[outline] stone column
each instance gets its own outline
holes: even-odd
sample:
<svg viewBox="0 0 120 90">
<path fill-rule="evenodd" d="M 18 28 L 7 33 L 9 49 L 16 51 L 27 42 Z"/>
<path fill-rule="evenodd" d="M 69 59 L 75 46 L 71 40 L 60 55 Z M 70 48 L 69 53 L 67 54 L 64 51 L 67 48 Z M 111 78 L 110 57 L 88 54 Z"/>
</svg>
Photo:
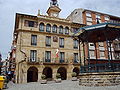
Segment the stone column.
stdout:
<svg viewBox="0 0 120 90">
<path fill-rule="evenodd" d="M 41 76 L 44 68 L 40 67 L 38 69 L 38 82 L 42 81 L 41 80 Z"/>
<path fill-rule="evenodd" d="M 27 72 L 24 72 L 23 75 L 23 79 L 22 83 L 27 83 Z"/>
<path fill-rule="evenodd" d="M 57 71 L 59 69 L 56 68 L 51 69 L 53 70 L 52 75 L 52 76 L 55 81 L 56 77 Z"/>
<path fill-rule="evenodd" d="M 69 68 L 67 68 L 67 79 L 69 80 L 73 77 L 71 75 L 72 73 L 73 67 L 74 69 L 73 65 L 69 65 Z"/>
</svg>

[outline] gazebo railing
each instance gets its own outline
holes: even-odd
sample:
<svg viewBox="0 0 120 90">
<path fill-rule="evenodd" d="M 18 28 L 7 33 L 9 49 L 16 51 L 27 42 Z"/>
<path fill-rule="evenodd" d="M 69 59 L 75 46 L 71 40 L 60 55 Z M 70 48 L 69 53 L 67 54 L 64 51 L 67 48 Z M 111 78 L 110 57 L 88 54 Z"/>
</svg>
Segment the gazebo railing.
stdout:
<svg viewBox="0 0 120 90">
<path fill-rule="evenodd" d="M 81 73 L 93 73 L 96 72 L 94 73 L 99 72 L 116 72 L 120 71 L 120 63 L 109 63 L 111 64 L 107 63 L 102 63 L 104 64 L 93 64 L 82 66 L 81 65 L 80 72 Z"/>
</svg>

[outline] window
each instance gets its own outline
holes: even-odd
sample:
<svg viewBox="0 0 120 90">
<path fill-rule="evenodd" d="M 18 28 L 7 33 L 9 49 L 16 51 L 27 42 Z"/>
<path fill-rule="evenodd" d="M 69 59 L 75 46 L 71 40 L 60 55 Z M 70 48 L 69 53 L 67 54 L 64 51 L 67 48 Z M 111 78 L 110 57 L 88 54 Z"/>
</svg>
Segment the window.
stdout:
<svg viewBox="0 0 120 90">
<path fill-rule="evenodd" d="M 48 24 L 46 26 L 46 32 L 51 32 L 51 26 L 52 25 Z"/>
<path fill-rule="evenodd" d="M 60 63 L 64 62 L 65 58 L 65 53 L 64 52 L 60 52 Z"/>
<path fill-rule="evenodd" d="M 108 22 L 110 20 L 109 17 L 110 16 L 105 16 L 105 22 Z"/>
<path fill-rule="evenodd" d="M 64 38 L 59 38 L 59 47 L 64 48 Z"/>
<path fill-rule="evenodd" d="M 86 12 L 86 17 L 91 17 L 91 13 L 90 12 Z"/>
<path fill-rule="evenodd" d="M 92 22 L 92 18 L 90 17 L 85 18 L 88 20 L 86 21 Z"/>
<path fill-rule="evenodd" d="M 62 34 L 63 34 L 63 27 L 61 25 L 59 28 L 59 33 Z"/>
<path fill-rule="evenodd" d="M 69 34 L 69 28 L 67 26 L 65 29 L 65 34 Z"/>
<path fill-rule="evenodd" d="M 86 24 L 88 25 L 92 25 L 92 17 L 91 12 L 86 12 Z"/>
<path fill-rule="evenodd" d="M 34 21 L 25 20 L 24 25 L 24 26 L 29 27 L 36 27 L 37 28 L 38 23 Z"/>
<path fill-rule="evenodd" d="M 34 27 L 34 21 L 28 21 L 28 26 L 30 27 Z"/>
<path fill-rule="evenodd" d="M 39 30 L 43 32 L 44 30 L 44 23 L 40 23 L 39 28 Z"/>
<path fill-rule="evenodd" d="M 114 44 L 115 49 L 118 49 L 119 51 L 120 47 L 120 43 L 115 43 L 117 44 Z"/>
<path fill-rule="evenodd" d="M 51 62 L 51 52 L 50 51 L 46 51 L 45 54 L 45 62 Z"/>
<path fill-rule="evenodd" d="M 87 24 L 88 25 L 92 25 L 92 22 L 87 21 L 86 25 Z"/>
<path fill-rule="evenodd" d="M 74 33 L 78 31 L 80 29 L 76 28 L 73 28 L 72 31 Z"/>
<path fill-rule="evenodd" d="M 37 44 L 37 35 L 31 35 L 31 45 L 32 45 L 36 46 Z"/>
<path fill-rule="evenodd" d="M 103 42 L 99 42 L 99 47 L 103 47 L 104 45 L 104 43 Z"/>
<path fill-rule="evenodd" d="M 92 51 L 89 51 L 90 57 L 95 57 L 95 55 L 94 50 L 90 50 Z"/>
<path fill-rule="evenodd" d="M 52 30 L 53 33 L 57 33 L 57 26 L 55 25 L 53 25 Z"/>
<path fill-rule="evenodd" d="M 78 40 L 74 40 L 74 49 L 78 49 Z"/>
<path fill-rule="evenodd" d="M 94 46 L 94 43 L 89 43 L 89 46 Z"/>
<path fill-rule="evenodd" d="M 115 59 L 120 59 L 120 53 L 119 52 L 115 52 Z"/>
<path fill-rule="evenodd" d="M 100 57 L 105 57 L 105 52 L 104 51 L 100 51 Z"/>
<path fill-rule="evenodd" d="M 89 49 L 91 50 L 95 50 L 95 48 L 94 43 L 88 43 L 89 45 Z"/>
<path fill-rule="evenodd" d="M 100 14 L 96 14 L 96 22 L 97 24 L 101 23 L 101 18 Z"/>
<path fill-rule="evenodd" d="M 51 37 L 50 36 L 46 36 L 46 46 L 51 46 Z"/>
<path fill-rule="evenodd" d="M 37 51 L 35 50 L 31 50 L 30 53 L 30 62 L 35 62 L 37 58 Z"/>
<path fill-rule="evenodd" d="M 74 63 L 78 63 L 78 53 L 74 53 Z"/>
</svg>

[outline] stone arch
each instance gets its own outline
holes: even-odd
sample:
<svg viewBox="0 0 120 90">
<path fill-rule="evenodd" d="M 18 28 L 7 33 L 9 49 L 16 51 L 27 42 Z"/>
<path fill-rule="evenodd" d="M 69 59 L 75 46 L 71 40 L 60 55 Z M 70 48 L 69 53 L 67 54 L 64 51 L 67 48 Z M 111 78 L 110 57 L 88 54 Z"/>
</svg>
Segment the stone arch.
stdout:
<svg viewBox="0 0 120 90">
<path fill-rule="evenodd" d="M 53 33 L 57 33 L 57 25 L 54 24 L 52 27 L 52 31 Z"/>
<path fill-rule="evenodd" d="M 50 67 L 46 67 L 42 70 L 44 71 L 41 73 L 45 75 L 47 80 L 52 80 L 52 69 Z"/>
<path fill-rule="evenodd" d="M 69 27 L 67 25 L 65 28 L 65 34 L 69 34 Z"/>
<path fill-rule="evenodd" d="M 59 26 L 59 33 L 62 34 L 64 33 L 63 28 L 63 26 Z"/>
<path fill-rule="evenodd" d="M 65 67 L 60 67 L 57 71 L 57 73 L 60 73 L 61 77 L 62 80 L 66 80 L 67 78 L 67 71 Z"/>
<path fill-rule="evenodd" d="M 49 24 L 46 24 L 46 32 L 51 32 L 51 24 L 47 23 Z"/>
<path fill-rule="evenodd" d="M 39 25 L 39 29 L 40 31 L 44 31 L 44 27 L 45 25 L 42 21 Z"/>
<path fill-rule="evenodd" d="M 73 72 L 75 72 L 77 75 L 78 77 L 80 70 L 78 67 L 74 67 Z"/>
<path fill-rule="evenodd" d="M 38 80 L 38 69 L 35 67 L 30 67 L 27 71 L 27 82 L 37 82 Z"/>
</svg>

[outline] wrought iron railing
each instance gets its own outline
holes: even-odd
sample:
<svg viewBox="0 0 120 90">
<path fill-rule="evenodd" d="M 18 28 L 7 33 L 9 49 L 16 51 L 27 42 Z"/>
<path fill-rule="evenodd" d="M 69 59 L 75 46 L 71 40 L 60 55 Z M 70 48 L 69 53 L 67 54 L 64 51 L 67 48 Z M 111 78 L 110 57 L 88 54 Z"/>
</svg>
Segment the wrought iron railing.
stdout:
<svg viewBox="0 0 120 90">
<path fill-rule="evenodd" d="M 40 63 L 38 64 L 42 63 L 49 64 L 47 63 L 51 64 L 49 63 L 54 64 L 68 64 L 69 63 L 68 60 L 60 60 L 48 59 L 40 59 L 39 57 L 33 58 L 28 57 L 27 60 L 28 63 L 34 63 L 32 64 L 36 63 Z"/>
<path fill-rule="evenodd" d="M 102 64 L 93 64 L 82 66 L 81 65 L 80 73 L 87 73 L 100 72 L 115 72 L 120 71 L 120 63 L 106 63 Z"/>
<path fill-rule="evenodd" d="M 80 63 L 79 60 L 73 60 L 73 63 L 76 64 Z"/>
<path fill-rule="evenodd" d="M 28 57 L 28 62 L 32 62 L 30 63 L 34 62 L 32 63 L 40 62 L 40 58 L 35 57 L 37 58 L 32 58 Z"/>
</svg>

